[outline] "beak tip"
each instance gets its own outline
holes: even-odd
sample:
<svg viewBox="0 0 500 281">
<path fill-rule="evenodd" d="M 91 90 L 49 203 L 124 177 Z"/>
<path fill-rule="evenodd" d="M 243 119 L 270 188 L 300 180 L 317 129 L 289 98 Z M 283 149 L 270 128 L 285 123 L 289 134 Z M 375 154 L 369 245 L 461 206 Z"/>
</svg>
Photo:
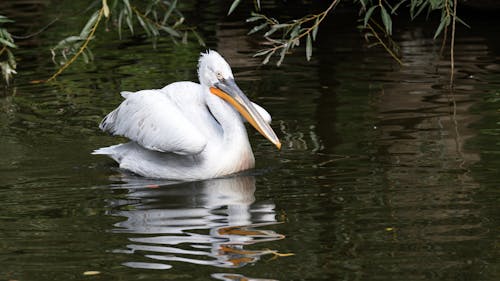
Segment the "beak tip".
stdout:
<svg viewBox="0 0 500 281">
<path fill-rule="evenodd" d="M 276 142 L 275 144 L 279 151 L 280 149 L 281 151 L 281 142 L 278 140 L 277 144 Z"/>
</svg>

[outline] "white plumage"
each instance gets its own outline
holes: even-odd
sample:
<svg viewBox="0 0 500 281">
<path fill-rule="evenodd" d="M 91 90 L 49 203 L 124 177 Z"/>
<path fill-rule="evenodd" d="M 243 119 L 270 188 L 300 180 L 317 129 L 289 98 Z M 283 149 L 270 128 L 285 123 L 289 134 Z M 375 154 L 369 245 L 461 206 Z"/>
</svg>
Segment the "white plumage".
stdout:
<svg viewBox="0 0 500 281">
<path fill-rule="evenodd" d="M 125 99 L 119 106 L 105 117 L 100 125 L 101 129 L 112 134 L 127 137 L 131 142 L 98 149 L 93 153 L 108 155 L 119 163 L 120 167 L 146 177 L 161 178 L 180 180 L 190 180 L 212 178 L 234 173 L 254 167 L 254 157 L 248 139 L 242 116 L 251 123 L 254 127 L 279 148 L 281 144 L 268 124 L 271 120 L 270 115 L 261 107 L 249 101 L 235 83 L 231 69 L 225 60 L 214 50 L 200 56 L 198 72 L 200 84 L 189 82 L 176 82 L 157 90 L 144 90 L 136 92 L 121 92 Z"/>
</svg>

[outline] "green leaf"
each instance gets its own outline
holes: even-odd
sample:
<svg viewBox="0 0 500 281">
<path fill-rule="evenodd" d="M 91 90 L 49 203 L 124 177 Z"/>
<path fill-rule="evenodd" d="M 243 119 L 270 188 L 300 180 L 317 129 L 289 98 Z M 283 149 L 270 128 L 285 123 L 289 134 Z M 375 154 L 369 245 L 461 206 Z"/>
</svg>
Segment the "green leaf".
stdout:
<svg viewBox="0 0 500 281">
<path fill-rule="evenodd" d="M 8 41 L 3 38 L 0 38 L 0 44 L 4 45 L 11 48 L 17 48 L 17 46 L 13 43 Z"/>
<path fill-rule="evenodd" d="M 175 38 L 174 36 L 170 36 L 170 38 L 175 45 L 178 46 L 179 44 L 179 43 Z"/>
<path fill-rule="evenodd" d="M 0 15 L 0 23 L 10 23 L 15 22 L 15 21 L 8 18 L 2 15 Z"/>
<path fill-rule="evenodd" d="M 306 44 L 306 57 L 307 61 L 311 61 L 310 60 L 312 56 L 312 40 L 310 34 L 307 35 Z"/>
<path fill-rule="evenodd" d="M 137 15 L 136 17 L 138 21 L 143 28 L 145 32 L 146 32 L 149 37 L 153 36 L 152 35 L 152 34 L 150 30 L 146 24 L 143 20 L 140 15 Z"/>
<path fill-rule="evenodd" d="M 92 61 L 94 60 L 94 56 L 90 48 L 86 47 L 88 48 L 85 48 L 84 52 L 86 52 L 91 62 Z"/>
<path fill-rule="evenodd" d="M 171 35 L 175 37 L 181 37 L 181 34 L 179 32 L 172 28 L 168 26 L 159 26 L 159 28 L 165 31 Z"/>
<path fill-rule="evenodd" d="M 387 34 L 391 35 L 392 33 L 392 22 L 391 18 L 386 9 L 382 6 L 380 6 L 381 8 L 381 13 L 382 21 L 385 27 Z"/>
<path fill-rule="evenodd" d="M 408 0 L 402 0 L 394 6 L 391 11 L 391 14 L 394 14 L 401 4 L 402 4 Z"/>
<path fill-rule="evenodd" d="M 429 0 L 430 6 L 430 7 L 432 10 L 439 9 L 439 8 L 443 3 L 444 5 L 444 1 L 440 0 Z M 447 1 L 449 0 L 444 0 Z"/>
<path fill-rule="evenodd" d="M 79 37 L 81 36 L 70 36 L 60 41 L 53 49 L 61 49 L 65 48 L 69 45 L 76 42 L 85 40 L 86 39 Z"/>
<path fill-rule="evenodd" d="M 254 27 L 249 31 L 247 35 L 250 35 L 259 31 L 263 29 L 268 26 L 268 22 L 264 23 L 260 25 Z"/>
<path fill-rule="evenodd" d="M 312 31 L 312 38 L 314 42 L 316 39 L 317 34 L 319 27 L 319 17 L 317 17 L 315 23 L 314 27 Z"/>
<path fill-rule="evenodd" d="M 278 30 L 278 29 L 273 26 L 275 25 L 271 26 L 270 30 L 265 33 L 264 36 L 265 37 L 267 37 L 271 35 Z"/>
<path fill-rule="evenodd" d="M 118 32 L 119 38 L 121 41 L 122 37 L 122 25 L 123 21 L 121 20 L 123 20 L 124 10 L 121 10 L 118 17 Z"/>
<path fill-rule="evenodd" d="M 267 64 L 269 62 L 270 58 L 275 52 L 275 50 L 273 50 L 269 53 L 268 53 L 264 60 L 263 59 L 262 64 Z"/>
<path fill-rule="evenodd" d="M 132 13 L 132 11 L 129 0 L 122 0 L 125 5 L 127 11 L 130 16 Z"/>
<path fill-rule="evenodd" d="M 260 16 L 252 16 L 254 17 L 247 18 L 246 21 L 247 23 L 252 22 L 258 21 L 259 20 L 263 18 Z"/>
<path fill-rule="evenodd" d="M 277 63 L 276 65 L 279 67 L 282 63 L 286 55 L 287 50 L 288 52 L 289 46 L 290 45 L 285 44 L 284 45 L 280 53 L 280 58 Z"/>
<path fill-rule="evenodd" d="M 455 17 L 458 22 L 462 24 L 468 28 L 469 28 L 471 27 L 457 16 Z"/>
<path fill-rule="evenodd" d="M 126 16 L 126 20 L 127 26 L 128 26 L 131 33 L 132 34 L 134 34 L 134 31 L 132 22 L 132 18 L 131 14 L 127 14 Z"/>
<path fill-rule="evenodd" d="M 253 57 L 261 56 L 267 54 L 273 50 L 271 49 L 267 49 L 260 51 L 254 54 Z"/>
<path fill-rule="evenodd" d="M 367 11 L 364 18 L 364 27 L 366 27 L 369 19 L 370 19 L 371 16 L 374 11 L 378 6 L 379 5 L 375 5 L 375 6 L 370 7 Z"/>
<path fill-rule="evenodd" d="M 280 29 L 285 28 L 291 26 L 291 24 L 283 23 L 285 24 L 275 24 L 271 26 L 275 28 L 277 29 Z"/>
<path fill-rule="evenodd" d="M 8 62 L 4 61 L 2 62 L 0 62 L 0 68 L 2 72 L 4 79 L 7 82 L 5 83 L 9 83 L 9 81 L 12 77 L 14 73 L 15 74 L 17 73 L 15 70 L 15 66 L 10 65 Z"/>
<path fill-rule="evenodd" d="M 290 37 L 291 38 L 293 38 L 298 36 L 300 32 L 301 26 L 302 25 L 298 24 L 291 30 Z"/>
<path fill-rule="evenodd" d="M 81 52 L 82 57 L 84 61 L 84 63 L 87 63 L 85 64 L 89 63 L 90 60 L 88 56 L 84 50 L 83 52 Z"/>
<path fill-rule="evenodd" d="M 163 19 L 162 24 L 165 25 L 170 16 L 172 12 L 175 8 L 177 4 L 177 0 L 175 0 L 170 4 L 169 8 L 165 14 Z"/>
<path fill-rule="evenodd" d="M 174 27 L 174 29 L 182 24 L 185 20 L 185 19 L 186 18 L 182 17 L 180 18 L 176 21 L 172 27 L 173 29 Z"/>
<path fill-rule="evenodd" d="M 234 0 L 230 7 L 230 8 L 227 15 L 229 15 L 236 9 L 239 4 L 240 4 L 241 0 Z"/>
<path fill-rule="evenodd" d="M 99 13 L 97 10 L 89 19 L 84 27 L 80 33 L 80 37 L 85 38 L 87 38 L 92 28 L 97 20 Z"/>
<path fill-rule="evenodd" d="M 104 14 L 105 17 L 108 18 L 109 18 L 110 10 L 106 0 L 102 0 L 102 7 Z"/>
<path fill-rule="evenodd" d="M 377 42 L 370 44 L 366 47 L 369 48 L 370 48 L 381 45 L 381 43 L 380 42 Z"/>
<path fill-rule="evenodd" d="M 201 36 L 194 30 L 192 31 L 196 38 L 197 38 L 199 45 L 204 46 L 202 47 L 206 47 L 206 44 Z"/>
<path fill-rule="evenodd" d="M 368 0 L 362 0 L 358 1 L 360 2 L 364 10 L 366 10 L 366 1 Z"/>
<path fill-rule="evenodd" d="M 440 23 L 434 35 L 434 39 L 436 39 L 442 31 L 444 27 L 449 25 L 449 17 L 447 16 L 443 18 L 442 18 Z"/>
<path fill-rule="evenodd" d="M 424 9 L 426 6 L 427 8 L 428 2 L 423 2 L 420 7 L 416 13 L 415 14 L 411 8 L 412 19 L 416 18 Z M 419 6 L 417 5 L 415 5 L 415 8 Z"/>
<path fill-rule="evenodd" d="M 160 31 L 158 29 L 153 23 L 148 21 L 147 24 L 153 35 L 153 37 L 158 37 L 160 35 Z"/>
</svg>

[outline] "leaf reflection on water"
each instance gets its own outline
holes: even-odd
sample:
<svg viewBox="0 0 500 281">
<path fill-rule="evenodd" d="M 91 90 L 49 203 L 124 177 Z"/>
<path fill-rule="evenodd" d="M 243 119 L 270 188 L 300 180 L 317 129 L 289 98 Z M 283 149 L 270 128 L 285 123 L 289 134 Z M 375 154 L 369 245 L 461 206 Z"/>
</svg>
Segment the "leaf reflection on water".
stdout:
<svg viewBox="0 0 500 281">
<path fill-rule="evenodd" d="M 126 249 L 114 250 L 115 253 L 134 254 L 138 252 L 143 253 L 148 262 L 131 261 L 123 264 L 130 267 L 156 269 L 169 269 L 174 265 L 157 262 L 182 262 L 226 268 L 237 268 L 257 262 L 263 255 L 280 255 L 277 251 L 266 249 L 246 249 L 245 246 L 283 239 L 284 235 L 260 228 L 278 224 L 276 220 L 275 205 L 271 202 L 255 202 L 255 178 L 251 175 L 234 177 L 187 183 L 174 183 L 142 179 L 133 177 L 121 178 L 121 183 L 112 187 L 128 189 L 127 200 L 116 200 L 110 203 L 113 207 L 112 216 L 126 217 L 124 221 L 117 223 L 113 232 L 134 234 L 127 239 L 133 243 L 126 245 Z"/>
</svg>

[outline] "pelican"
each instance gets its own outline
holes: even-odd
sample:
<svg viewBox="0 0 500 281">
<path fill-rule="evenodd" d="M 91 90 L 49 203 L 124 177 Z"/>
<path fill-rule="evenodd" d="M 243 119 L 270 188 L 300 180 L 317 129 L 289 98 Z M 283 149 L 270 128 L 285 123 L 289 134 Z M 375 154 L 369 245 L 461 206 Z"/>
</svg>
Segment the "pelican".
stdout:
<svg viewBox="0 0 500 281">
<path fill-rule="evenodd" d="M 119 163 L 119 167 L 145 177 L 187 181 L 220 177 L 253 168 L 255 161 L 244 124 L 244 119 L 279 149 L 282 145 L 270 126 L 271 116 L 265 109 L 249 100 L 236 84 L 231 68 L 219 53 L 210 49 L 207 53 L 201 53 L 198 65 L 198 73 L 199 83 L 184 81 L 172 83 L 161 89 L 143 90 L 136 92 L 121 92 L 125 100 L 102 120 L 99 126 L 102 131 L 128 138 L 130 142 L 97 149 L 92 154 L 107 155 Z"/>
</svg>

